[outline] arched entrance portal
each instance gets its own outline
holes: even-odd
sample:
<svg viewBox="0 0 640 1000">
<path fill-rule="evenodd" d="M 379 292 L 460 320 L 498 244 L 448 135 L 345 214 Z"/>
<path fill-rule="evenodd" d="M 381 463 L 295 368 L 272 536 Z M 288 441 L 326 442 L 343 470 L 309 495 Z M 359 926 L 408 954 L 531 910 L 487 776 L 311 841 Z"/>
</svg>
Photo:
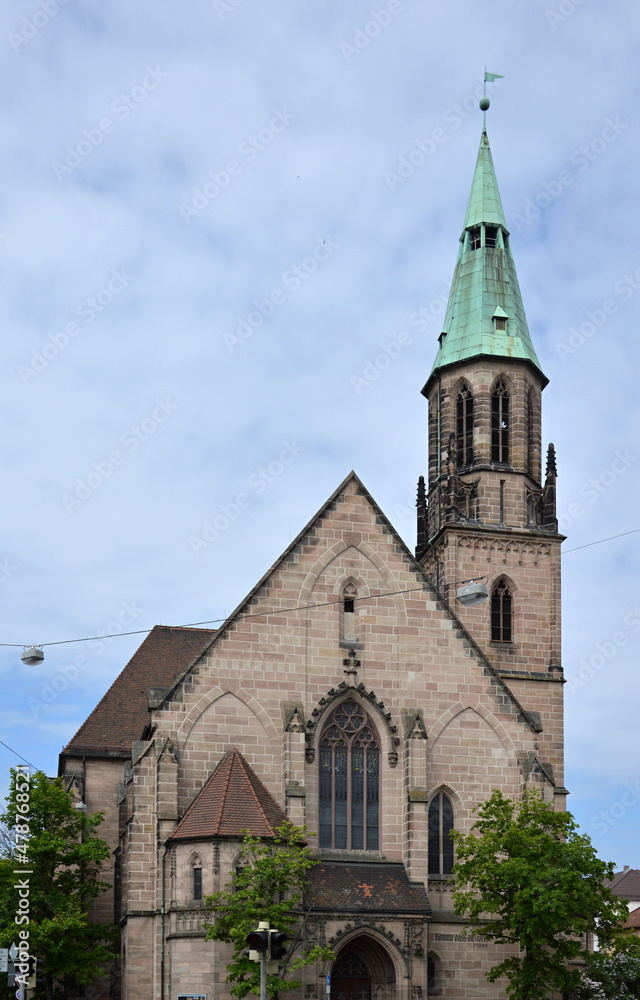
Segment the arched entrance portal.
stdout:
<svg viewBox="0 0 640 1000">
<path fill-rule="evenodd" d="M 332 970 L 331 981 L 331 1000 L 396 1000 L 396 983 L 394 966 L 386 950 L 372 938 L 363 935 L 349 942 L 337 957 Z"/>
</svg>

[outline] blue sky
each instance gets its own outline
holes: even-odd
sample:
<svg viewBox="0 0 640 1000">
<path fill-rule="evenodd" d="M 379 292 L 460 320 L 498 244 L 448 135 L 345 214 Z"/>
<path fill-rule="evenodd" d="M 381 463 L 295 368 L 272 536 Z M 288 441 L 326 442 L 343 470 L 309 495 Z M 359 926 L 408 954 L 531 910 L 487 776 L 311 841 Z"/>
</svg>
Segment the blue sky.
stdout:
<svg viewBox="0 0 640 1000">
<path fill-rule="evenodd" d="M 188 4 L 117 0 L 10 0 L 0 11 L 2 145 L 0 149 L 0 322 L 2 326 L 2 643 L 32 644 L 89 636 L 94 642 L 51 646 L 41 667 L 23 667 L 19 648 L 0 647 L 4 697 L 0 715 L 0 739 L 50 774 L 56 771 L 58 753 L 134 650 L 141 636 L 100 641 L 96 635 L 221 618 L 231 611 L 353 466 L 410 546 L 414 544 L 414 486 L 426 463 L 426 404 L 420 394 L 434 355 L 481 130 L 477 99 L 484 68 L 505 75 L 493 89 L 488 129 L 530 328 L 549 385 L 544 394 L 544 438 L 558 448 L 560 522 L 567 535 L 563 564 L 569 806 L 605 858 L 640 868 L 640 780 L 637 747 L 640 643 L 639 532 L 593 546 L 589 544 L 639 527 L 640 467 L 637 316 L 640 299 L 638 74 L 640 70 L 640 8 L 614 0 L 454 0 L 446 5 L 410 0 L 302 4 L 295 0 L 193 0 Z M 1 780 L 18 758 L 0 745 Z"/>
</svg>

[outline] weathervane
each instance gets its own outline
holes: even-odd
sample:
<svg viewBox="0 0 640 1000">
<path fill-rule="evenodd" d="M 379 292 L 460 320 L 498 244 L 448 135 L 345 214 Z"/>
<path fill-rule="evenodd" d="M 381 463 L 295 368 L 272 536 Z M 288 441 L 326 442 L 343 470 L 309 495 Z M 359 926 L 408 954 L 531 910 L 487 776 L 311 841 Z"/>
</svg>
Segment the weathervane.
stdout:
<svg viewBox="0 0 640 1000">
<path fill-rule="evenodd" d="M 490 106 L 490 101 L 486 94 L 486 86 L 487 82 L 493 82 L 497 79 L 503 78 L 503 74 L 496 74 L 487 72 L 485 66 L 483 96 L 479 103 L 479 107 L 483 112 L 483 132 L 486 133 L 486 111 Z"/>
</svg>

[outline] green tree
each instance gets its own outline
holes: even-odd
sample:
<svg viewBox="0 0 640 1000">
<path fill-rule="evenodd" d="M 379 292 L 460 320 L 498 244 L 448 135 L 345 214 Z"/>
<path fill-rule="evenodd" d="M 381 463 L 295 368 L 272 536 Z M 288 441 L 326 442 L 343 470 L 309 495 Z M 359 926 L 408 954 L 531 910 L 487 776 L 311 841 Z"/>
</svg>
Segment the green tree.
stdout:
<svg viewBox="0 0 640 1000">
<path fill-rule="evenodd" d="M 74 806 L 73 798 L 59 779 L 50 780 L 41 771 L 30 776 L 23 771 L 13 770 L 6 812 L 0 819 L 10 831 L 14 844 L 13 857 L 2 860 L 0 867 L 0 945 L 6 947 L 14 941 L 39 962 L 45 973 L 34 994 L 36 1000 L 62 1000 L 71 988 L 86 985 L 104 973 L 104 964 L 114 958 L 115 927 L 93 924 L 88 917 L 91 904 L 110 885 L 100 880 L 100 871 L 110 852 L 107 844 L 94 834 L 102 819 L 101 813 L 88 817 Z"/>
<path fill-rule="evenodd" d="M 233 983 L 230 992 L 241 999 L 250 993 L 259 995 L 260 966 L 245 955 L 247 935 L 256 928 L 259 921 L 268 921 L 271 926 L 289 935 L 287 946 L 288 953 L 277 972 L 267 976 L 267 990 L 270 995 L 301 986 L 300 980 L 286 978 L 288 973 L 326 959 L 331 960 L 335 957 L 331 949 L 319 946 L 303 949 L 304 930 L 311 908 L 308 884 L 308 872 L 315 862 L 304 842 L 306 829 L 284 822 L 277 830 L 274 838 L 268 841 L 248 835 L 243 840 L 236 871 L 225 889 L 205 898 L 205 905 L 213 917 L 206 925 L 206 939 L 220 940 L 233 944 L 233 957 L 227 968 L 227 982 Z"/>
<path fill-rule="evenodd" d="M 557 812 L 534 792 L 527 792 L 517 804 L 496 791 L 477 810 L 479 818 L 468 835 L 454 831 L 456 850 L 454 906 L 457 913 L 466 914 L 474 925 L 473 933 L 514 947 L 517 951 L 486 973 L 490 983 L 503 976 L 508 980 L 507 991 L 514 1000 L 543 1000 L 554 990 L 567 997 L 579 987 L 582 978 L 579 969 L 569 967 L 569 963 L 586 960 L 588 953 L 584 946 L 584 934 L 595 931 L 602 942 L 609 940 L 627 914 L 626 906 L 602 883 L 613 876 L 614 865 L 598 859 L 588 836 L 579 834 L 573 817 L 567 812 Z"/>
</svg>

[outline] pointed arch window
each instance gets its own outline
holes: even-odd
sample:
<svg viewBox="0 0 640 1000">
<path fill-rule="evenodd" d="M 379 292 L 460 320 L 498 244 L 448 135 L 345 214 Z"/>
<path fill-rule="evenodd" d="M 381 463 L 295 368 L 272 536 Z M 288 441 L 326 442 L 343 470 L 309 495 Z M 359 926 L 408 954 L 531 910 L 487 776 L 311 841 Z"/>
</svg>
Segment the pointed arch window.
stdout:
<svg viewBox="0 0 640 1000">
<path fill-rule="evenodd" d="M 457 460 L 458 467 L 472 464 L 474 456 L 473 443 L 474 413 L 474 400 L 470 387 L 465 383 L 461 387 L 456 397 L 456 438 Z"/>
<path fill-rule="evenodd" d="M 449 796 L 443 791 L 439 791 L 430 802 L 428 816 L 428 874 L 433 875 L 448 875 L 453 872 L 454 856 L 453 842 L 450 835 L 454 827 L 453 807 Z"/>
<path fill-rule="evenodd" d="M 355 602 L 357 598 L 357 588 L 353 582 L 347 582 L 342 589 L 342 638 L 346 641 L 356 641 L 355 610 Z"/>
<path fill-rule="evenodd" d="M 441 964 L 439 959 L 435 954 L 430 952 L 427 957 L 427 988 L 429 996 L 437 996 L 441 995 L 442 990 L 441 986 L 442 980 Z"/>
<path fill-rule="evenodd" d="M 491 403 L 491 455 L 492 461 L 503 464 L 509 464 L 509 406 L 510 400 L 508 391 L 504 381 L 500 380 L 496 384 L 492 394 Z"/>
<path fill-rule="evenodd" d="M 535 476 L 534 461 L 534 442 L 533 438 L 534 432 L 534 392 L 533 387 L 530 387 L 526 399 L 526 422 L 527 464 L 527 471 L 531 476 Z"/>
<path fill-rule="evenodd" d="M 332 713 L 321 735 L 319 758 L 320 780 L 319 809 L 319 842 L 321 848 L 361 850 L 379 850 L 379 744 L 375 729 L 364 709 L 352 699 L 340 703 Z"/>
<path fill-rule="evenodd" d="M 202 862 L 198 854 L 193 854 L 190 860 L 191 870 L 191 885 L 192 897 L 194 901 L 201 901 L 203 896 L 202 867 Z"/>
<path fill-rule="evenodd" d="M 513 602 L 511 592 L 506 581 L 502 578 L 494 586 L 491 596 L 491 640 L 497 642 L 512 642 L 513 634 Z"/>
</svg>

